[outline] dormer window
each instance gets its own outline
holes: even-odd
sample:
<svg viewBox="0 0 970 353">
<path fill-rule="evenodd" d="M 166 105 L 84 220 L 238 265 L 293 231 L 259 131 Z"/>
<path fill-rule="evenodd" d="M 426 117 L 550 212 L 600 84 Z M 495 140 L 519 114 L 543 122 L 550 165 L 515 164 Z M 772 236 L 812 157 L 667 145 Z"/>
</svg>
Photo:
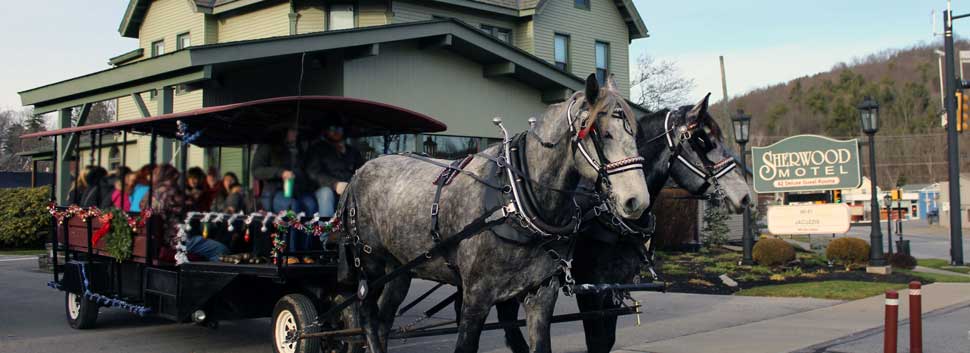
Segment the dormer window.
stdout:
<svg viewBox="0 0 970 353">
<path fill-rule="evenodd" d="M 155 57 L 166 54 L 165 53 L 165 45 L 164 40 L 159 40 L 151 43 L 151 57 Z"/>
<path fill-rule="evenodd" d="M 351 29 L 355 27 L 355 6 L 352 4 L 334 4 L 329 6 L 329 11 L 327 21 L 329 31 L 330 30 L 334 30 Z"/>
<path fill-rule="evenodd" d="M 556 33 L 554 36 L 554 58 L 555 64 L 557 68 L 563 71 L 568 71 L 569 53 L 569 44 L 570 40 L 568 35 Z"/>
</svg>

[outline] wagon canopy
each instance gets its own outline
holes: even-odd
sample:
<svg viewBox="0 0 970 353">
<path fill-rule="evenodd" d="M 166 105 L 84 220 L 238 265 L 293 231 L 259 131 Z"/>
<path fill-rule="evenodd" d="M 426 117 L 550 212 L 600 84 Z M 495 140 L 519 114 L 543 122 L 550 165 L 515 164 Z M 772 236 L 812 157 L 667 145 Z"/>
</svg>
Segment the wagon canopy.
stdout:
<svg viewBox="0 0 970 353">
<path fill-rule="evenodd" d="M 345 127 L 346 135 L 354 137 L 440 132 L 448 129 L 445 124 L 429 116 L 396 106 L 362 99 L 334 96 L 290 96 L 264 99 L 142 118 L 59 129 L 22 135 L 23 139 L 60 135 L 98 130 L 123 131 L 147 134 L 154 132 L 162 137 L 177 138 L 179 120 L 186 126 L 186 134 L 192 136 L 191 143 L 201 147 L 275 143 L 282 138 L 282 133 L 273 133 L 298 124 L 300 131 L 313 132 L 331 124 L 339 124 Z"/>
</svg>

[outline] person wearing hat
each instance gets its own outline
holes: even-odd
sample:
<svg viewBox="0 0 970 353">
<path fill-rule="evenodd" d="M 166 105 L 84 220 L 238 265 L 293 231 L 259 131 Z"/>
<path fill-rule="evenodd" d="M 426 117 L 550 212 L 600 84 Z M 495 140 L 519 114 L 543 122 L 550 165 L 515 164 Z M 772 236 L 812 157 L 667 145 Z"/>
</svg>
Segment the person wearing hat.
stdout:
<svg viewBox="0 0 970 353">
<path fill-rule="evenodd" d="M 343 193 L 357 169 L 361 167 L 365 161 L 359 151 L 345 142 L 344 127 L 335 124 L 324 128 L 320 135 L 320 139 L 311 145 L 311 157 L 309 158 L 308 173 L 317 188 L 314 194 L 316 199 L 320 215 L 326 217 L 333 216 L 337 197 Z"/>
</svg>

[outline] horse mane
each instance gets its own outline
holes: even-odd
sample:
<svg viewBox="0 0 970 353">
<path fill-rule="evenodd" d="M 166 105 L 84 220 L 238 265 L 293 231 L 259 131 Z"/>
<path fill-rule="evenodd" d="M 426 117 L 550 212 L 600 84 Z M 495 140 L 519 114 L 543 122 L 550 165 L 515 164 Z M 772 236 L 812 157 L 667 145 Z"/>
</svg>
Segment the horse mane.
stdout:
<svg viewBox="0 0 970 353">
<path fill-rule="evenodd" d="M 589 116 L 593 118 L 587 120 L 580 128 L 580 130 L 586 130 L 598 121 L 602 113 L 611 114 L 618 106 L 624 111 L 624 115 L 630 127 L 637 131 L 637 120 L 631 108 L 620 94 L 604 88 L 601 92 L 596 102 L 589 112 Z"/>
</svg>

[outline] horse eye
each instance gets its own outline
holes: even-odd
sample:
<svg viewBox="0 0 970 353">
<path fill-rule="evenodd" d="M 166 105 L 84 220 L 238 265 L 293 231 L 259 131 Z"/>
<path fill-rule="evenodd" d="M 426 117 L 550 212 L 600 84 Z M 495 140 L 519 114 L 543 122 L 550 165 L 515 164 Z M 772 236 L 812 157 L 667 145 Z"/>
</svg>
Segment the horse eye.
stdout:
<svg viewBox="0 0 970 353">
<path fill-rule="evenodd" d="M 604 138 L 607 139 L 613 139 L 613 135 L 611 133 L 607 132 L 604 133 Z"/>
</svg>

